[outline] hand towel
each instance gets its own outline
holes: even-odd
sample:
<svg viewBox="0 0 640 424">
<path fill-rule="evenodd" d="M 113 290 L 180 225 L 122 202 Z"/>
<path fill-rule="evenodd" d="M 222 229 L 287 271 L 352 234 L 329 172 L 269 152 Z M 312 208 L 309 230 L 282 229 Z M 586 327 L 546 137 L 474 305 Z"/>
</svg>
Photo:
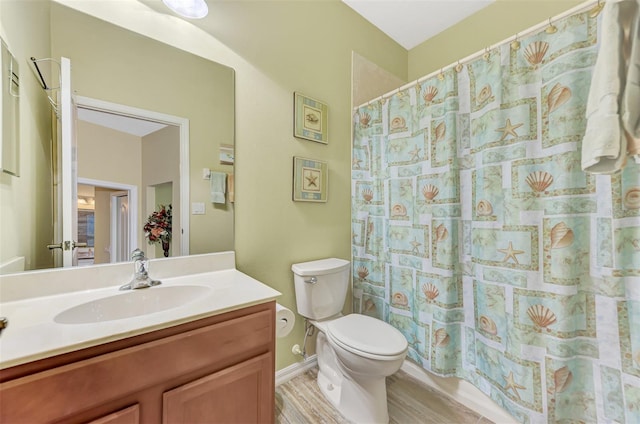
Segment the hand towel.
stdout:
<svg viewBox="0 0 640 424">
<path fill-rule="evenodd" d="M 620 103 L 625 84 L 626 74 L 624 28 L 637 13 L 637 0 L 611 0 L 606 2 L 602 14 L 599 51 L 593 73 L 587 104 L 587 126 L 582 145 L 582 169 L 587 172 L 599 174 L 605 174 L 612 173 L 622 168 L 626 162 L 627 152 L 627 139 L 621 126 Z"/>
<path fill-rule="evenodd" d="M 218 172 L 211 172 L 210 178 L 211 203 L 224 204 L 225 202 L 226 177 L 226 173 Z"/>
</svg>

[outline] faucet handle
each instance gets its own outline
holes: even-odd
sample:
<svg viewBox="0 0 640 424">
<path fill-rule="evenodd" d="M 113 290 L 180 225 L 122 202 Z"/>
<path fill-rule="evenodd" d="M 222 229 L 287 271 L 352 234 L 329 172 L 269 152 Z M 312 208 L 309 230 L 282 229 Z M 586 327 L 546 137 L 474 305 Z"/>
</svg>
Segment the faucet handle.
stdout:
<svg viewBox="0 0 640 424">
<path fill-rule="evenodd" d="M 137 248 L 132 252 L 131 257 L 133 261 L 146 259 L 144 251 L 138 248 Z"/>
<path fill-rule="evenodd" d="M 153 286 L 160 285 L 161 281 L 157 280 L 153 280 L 149 277 L 148 272 L 149 259 L 145 257 L 144 252 L 138 248 L 132 252 L 132 259 L 134 262 L 134 276 L 130 282 L 120 287 L 120 290 L 128 290 L 146 288 Z"/>
</svg>

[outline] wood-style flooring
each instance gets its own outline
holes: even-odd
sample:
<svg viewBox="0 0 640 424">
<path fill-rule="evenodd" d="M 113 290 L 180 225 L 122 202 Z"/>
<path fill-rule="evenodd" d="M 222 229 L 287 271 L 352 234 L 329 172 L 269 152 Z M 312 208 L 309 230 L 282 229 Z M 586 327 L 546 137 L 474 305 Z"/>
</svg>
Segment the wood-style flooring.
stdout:
<svg viewBox="0 0 640 424">
<path fill-rule="evenodd" d="M 387 389 L 388 405 L 391 424 L 491 424 L 492 422 L 480 416 L 473 411 L 458 403 L 416 380 L 402 370 L 386 379 Z M 316 379 L 317 368 L 312 368 L 276 388 L 276 424 L 348 424 L 349 422 L 340 415 L 323 396 L 318 387 Z"/>
</svg>

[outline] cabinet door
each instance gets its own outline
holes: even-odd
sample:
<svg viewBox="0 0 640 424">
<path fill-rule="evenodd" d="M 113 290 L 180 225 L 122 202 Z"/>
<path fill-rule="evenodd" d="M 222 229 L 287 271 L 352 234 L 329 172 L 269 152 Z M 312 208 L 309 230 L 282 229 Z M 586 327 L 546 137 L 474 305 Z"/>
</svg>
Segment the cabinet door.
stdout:
<svg viewBox="0 0 640 424">
<path fill-rule="evenodd" d="M 169 391 L 163 394 L 163 424 L 196 423 L 272 423 L 274 419 L 274 404 L 273 393 L 274 377 L 271 364 L 273 360 L 273 353 L 266 353 Z"/>
<path fill-rule="evenodd" d="M 140 414 L 139 409 L 139 405 L 136 404 L 124 409 L 115 412 L 97 419 L 91 421 L 86 424 L 139 424 L 139 416 Z"/>
</svg>

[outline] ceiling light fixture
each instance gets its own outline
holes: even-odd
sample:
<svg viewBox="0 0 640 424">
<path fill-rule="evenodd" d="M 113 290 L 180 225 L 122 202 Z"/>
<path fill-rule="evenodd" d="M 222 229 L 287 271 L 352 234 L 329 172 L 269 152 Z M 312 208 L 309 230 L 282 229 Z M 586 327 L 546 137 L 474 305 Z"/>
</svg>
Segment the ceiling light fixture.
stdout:
<svg viewBox="0 0 640 424">
<path fill-rule="evenodd" d="M 186 18 L 197 19 L 204 18 L 208 13 L 208 7 L 205 0 L 163 0 L 163 2 L 166 6 L 179 15 Z"/>
</svg>

